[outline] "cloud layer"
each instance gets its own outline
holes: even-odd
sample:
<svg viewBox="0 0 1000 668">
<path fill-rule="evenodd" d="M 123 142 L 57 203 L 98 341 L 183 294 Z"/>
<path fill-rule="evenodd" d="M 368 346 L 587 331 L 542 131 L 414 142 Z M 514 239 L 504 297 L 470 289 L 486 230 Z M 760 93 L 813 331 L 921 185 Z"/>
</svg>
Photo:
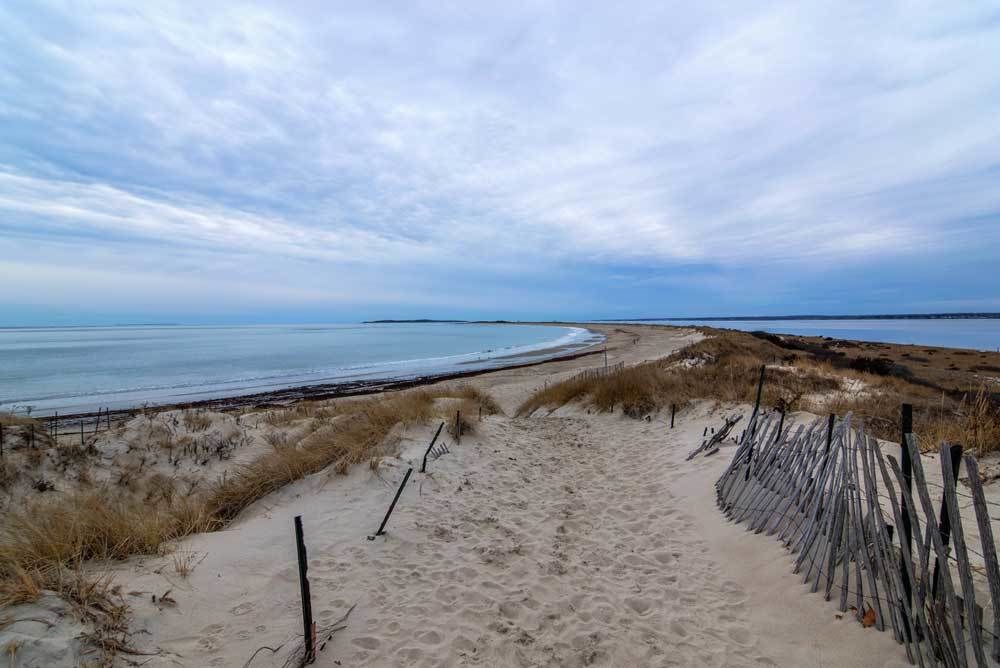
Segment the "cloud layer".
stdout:
<svg viewBox="0 0 1000 668">
<path fill-rule="evenodd" d="M 261 5 L 168 3 L 12 3 L 0 9 L 0 268 L 0 325 L 76 313 L 79 317 L 290 318 L 347 319 L 380 315 L 539 317 L 997 309 L 1000 289 L 987 273 L 1000 255 L 1000 77 L 1000 12 L 995 6 L 791 4 L 672 8 L 651 4 L 526 3 L 517 9 L 442 3 Z M 114 308 L 81 302 L 81 294 L 98 286 Z"/>
</svg>

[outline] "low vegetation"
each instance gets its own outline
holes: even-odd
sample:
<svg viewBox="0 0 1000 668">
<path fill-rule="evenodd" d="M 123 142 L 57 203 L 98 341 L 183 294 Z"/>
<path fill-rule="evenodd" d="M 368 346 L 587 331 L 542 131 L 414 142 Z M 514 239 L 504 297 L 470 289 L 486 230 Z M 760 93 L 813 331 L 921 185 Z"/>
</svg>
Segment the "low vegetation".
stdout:
<svg viewBox="0 0 1000 668">
<path fill-rule="evenodd" d="M 260 417 L 263 424 L 282 427 L 282 431 L 264 437 L 271 449 L 210 485 L 182 484 L 170 476 L 141 470 L 145 454 L 132 469 L 123 469 L 114 479 L 72 492 L 42 495 L 9 508 L 0 522 L 0 605 L 30 601 L 46 588 L 79 599 L 79 581 L 66 575 L 88 562 L 124 559 L 136 554 L 161 554 L 169 542 L 192 533 L 220 529 L 249 505 L 288 484 L 324 469 L 345 474 L 351 467 L 391 453 L 395 425 L 453 417 L 456 404 L 471 415 L 482 407 L 485 414 L 499 411 L 493 399 L 468 385 L 450 388 L 425 389 L 319 404 L 306 401 L 293 407 L 268 411 Z M 151 422 L 139 431 L 150 439 L 149 444 L 128 443 L 129 453 L 173 452 L 194 445 Z M 189 430 L 212 435 L 210 417 L 191 411 L 180 419 Z M 1 461 L 0 486 L 10 486 L 18 473 Z M 91 591 L 93 597 L 109 596 L 109 590 L 95 586 Z M 75 460 L 76 456 L 63 453 L 58 458 Z M 178 570 L 188 570 L 177 559 Z"/>
<path fill-rule="evenodd" d="M 900 403 L 914 404 L 914 430 L 921 443 L 932 449 L 943 440 L 960 443 L 978 455 L 1000 450 L 1000 399 L 981 385 L 962 391 L 954 387 L 943 388 L 911 372 L 907 367 L 879 357 L 841 355 L 825 347 L 761 333 L 755 335 L 725 330 L 705 330 L 709 337 L 667 358 L 623 369 L 605 376 L 572 378 L 539 391 L 518 407 L 519 416 L 552 409 L 576 401 L 598 411 L 622 410 L 627 416 L 642 417 L 673 404 L 681 405 L 697 399 L 744 403 L 753 402 L 761 365 L 768 366 L 762 401 L 765 407 L 843 414 L 851 412 L 865 419 L 871 429 L 882 438 L 898 439 Z"/>
</svg>

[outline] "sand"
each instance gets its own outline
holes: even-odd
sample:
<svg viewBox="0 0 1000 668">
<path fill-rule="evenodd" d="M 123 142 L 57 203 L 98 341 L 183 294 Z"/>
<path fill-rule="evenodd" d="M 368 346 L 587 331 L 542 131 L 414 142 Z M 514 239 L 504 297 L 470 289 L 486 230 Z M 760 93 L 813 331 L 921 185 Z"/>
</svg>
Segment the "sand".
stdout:
<svg viewBox="0 0 1000 668">
<path fill-rule="evenodd" d="M 712 457 L 683 461 L 706 427 L 722 424 L 722 412 L 706 402 L 682 411 L 672 431 L 664 415 L 641 421 L 619 415 L 593 414 L 575 406 L 522 418 L 507 417 L 535 389 L 600 362 L 585 358 L 481 375 L 471 382 L 492 392 L 508 415 L 485 417 L 460 444 L 446 436 L 450 452 L 431 462 L 426 475 L 415 471 L 384 536 L 369 542 L 408 466 L 417 466 L 436 424 L 422 425 L 402 432 L 398 456 L 384 459 L 377 473 L 360 466 L 345 477 L 322 471 L 250 506 L 227 530 L 180 540 L 173 555 L 135 559 L 109 567 L 133 609 L 134 646 L 150 655 L 121 658 L 148 666 L 243 666 L 257 652 L 251 666 L 282 665 L 295 649 L 302 631 L 292 518 L 302 514 L 309 553 L 314 613 L 321 628 L 354 611 L 318 654 L 316 666 L 689 666 L 905 665 L 905 655 L 889 634 L 865 628 L 804 588 L 790 571 L 792 560 L 776 541 L 727 522 L 715 505 L 713 484 L 733 453 L 731 444 Z M 79 628 L 56 602 L 46 600 L 10 611 L 14 618 L 31 618 L 0 629 L 0 649 L 12 640 L 22 642 L 14 659 L 0 653 L 0 666 L 70 666 L 80 662 Z M 609 327 L 609 361 L 632 363 L 665 355 L 699 335 L 649 327 Z M 186 578 L 176 571 L 178 558 L 195 566 Z"/>
</svg>

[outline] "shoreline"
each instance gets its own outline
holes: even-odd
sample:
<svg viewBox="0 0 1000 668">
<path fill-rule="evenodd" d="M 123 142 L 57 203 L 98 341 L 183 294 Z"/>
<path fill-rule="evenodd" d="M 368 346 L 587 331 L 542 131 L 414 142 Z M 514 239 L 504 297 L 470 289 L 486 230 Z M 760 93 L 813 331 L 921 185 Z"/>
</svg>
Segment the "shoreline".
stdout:
<svg viewBox="0 0 1000 668">
<path fill-rule="evenodd" d="M 591 327 L 575 323 L 558 323 L 585 329 L 593 335 L 602 336 L 602 340 L 580 347 L 566 344 L 493 358 L 493 360 L 511 360 L 512 363 L 467 370 L 458 370 L 408 377 L 398 377 L 300 385 L 257 392 L 184 402 L 152 403 L 126 408 L 32 416 L 46 425 L 55 424 L 56 430 L 68 424 L 108 415 L 114 421 L 124 419 L 144 410 L 159 412 L 175 410 L 206 409 L 223 412 L 249 408 L 266 408 L 286 405 L 301 401 L 316 401 L 368 395 L 414 388 L 437 383 L 474 377 L 494 372 L 527 368 L 551 362 L 569 361 L 600 354 L 607 340 L 607 334 Z M 462 362 L 459 366 L 476 362 Z"/>
</svg>

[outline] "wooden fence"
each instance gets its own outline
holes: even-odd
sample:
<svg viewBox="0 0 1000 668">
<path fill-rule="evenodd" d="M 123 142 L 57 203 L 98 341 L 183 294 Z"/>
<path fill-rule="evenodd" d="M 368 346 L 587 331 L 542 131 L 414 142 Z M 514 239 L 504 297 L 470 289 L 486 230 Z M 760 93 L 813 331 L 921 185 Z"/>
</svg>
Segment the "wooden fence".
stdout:
<svg viewBox="0 0 1000 668">
<path fill-rule="evenodd" d="M 779 414 L 754 415 L 740 440 L 731 463 L 716 484 L 718 505 L 729 518 L 755 532 L 775 536 L 796 556 L 793 570 L 815 592 L 822 590 L 827 601 L 836 596 L 841 612 L 852 611 L 863 625 L 890 631 L 917 665 L 984 666 L 1000 663 L 1000 571 L 990 514 L 1000 518 L 1000 506 L 986 500 L 974 457 L 964 457 L 968 491 L 957 487 L 962 448 L 942 444 L 939 454 L 940 479 L 933 468 L 925 469 L 913 434 L 903 435 L 900 459 L 883 452 L 883 447 L 852 416 L 821 418 L 811 424 L 785 428 Z"/>
<path fill-rule="evenodd" d="M 582 371 L 573 376 L 571 380 L 589 380 L 599 378 L 623 371 L 625 367 L 624 362 L 619 362 L 609 366 L 605 366 L 588 369 Z"/>
</svg>

